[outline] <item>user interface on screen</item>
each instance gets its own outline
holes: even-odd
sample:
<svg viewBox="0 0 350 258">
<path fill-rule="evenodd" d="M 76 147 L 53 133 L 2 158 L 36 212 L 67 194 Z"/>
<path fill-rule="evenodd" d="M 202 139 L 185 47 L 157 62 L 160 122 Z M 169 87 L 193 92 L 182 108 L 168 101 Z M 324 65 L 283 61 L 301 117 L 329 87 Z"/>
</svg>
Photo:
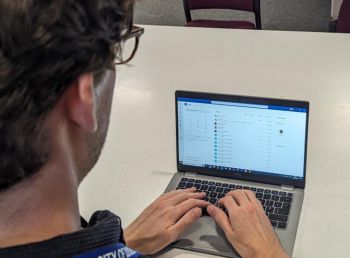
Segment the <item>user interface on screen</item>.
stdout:
<svg viewBox="0 0 350 258">
<path fill-rule="evenodd" d="M 250 104 L 200 99 L 177 97 L 178 111 L 178 140 L 179 162 L 184 165 L 218 169 L 228 173 L 233 172 L 253 173 L 280 176 L 296 179 L 302 179 L 304 175 L 305 142 L 307 121 L 307 108 Z"/>
</svg>

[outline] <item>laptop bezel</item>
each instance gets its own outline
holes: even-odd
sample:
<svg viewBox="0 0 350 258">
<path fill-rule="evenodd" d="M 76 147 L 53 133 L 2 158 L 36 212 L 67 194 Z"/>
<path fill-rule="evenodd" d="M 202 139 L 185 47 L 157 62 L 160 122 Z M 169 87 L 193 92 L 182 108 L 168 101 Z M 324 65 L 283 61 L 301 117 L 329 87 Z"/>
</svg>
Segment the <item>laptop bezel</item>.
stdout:
<svg viewBox="0 0 350 258">
<path fill-rule="evenodd" d="M 237 180 L 251 181 L 260 183 L 264 183 L 278 185 L 286 185 L 304 189 L 306 181 L 307 151 L 308 134 L 309 114 L 309 102 L 307 101 L 271 98 L 236 95 L 223 94 L 177 90 L 175 93 L 176 123 L 176 141 L 177 163 L 177 170 L 180 172 L 189 172 L 212 176 L 236 179 Z M 294 179 L 286 177 L 252 174 L 243 172 L 229 172 L 220 170 L 215 168 L 209 168 L 184 165 L 179 162 L 179 142 L 178 119 L 178 98 L 180 97 L 185 98 L 206 99 L 218 101 L 225 101 L 250 104 L 257 104 L 305 108 L 307 109 L 306 116 L 305 143 L 304 166 L 303 179 Z"/>
</svg>

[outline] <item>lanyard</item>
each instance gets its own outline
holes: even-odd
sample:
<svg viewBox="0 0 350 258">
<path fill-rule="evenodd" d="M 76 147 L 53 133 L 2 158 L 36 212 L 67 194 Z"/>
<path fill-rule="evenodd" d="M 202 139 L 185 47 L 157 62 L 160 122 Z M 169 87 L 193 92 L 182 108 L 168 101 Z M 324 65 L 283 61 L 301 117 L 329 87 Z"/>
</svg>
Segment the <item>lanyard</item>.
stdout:
<svg viewBox="0 0 350 258">
<path fill-rule="evenodd" d="M 131 249 L 120 243 L 108 246 L 106 246 L 92 250 L 77 256 L 72 257 L 74 258 L 136 258 L 140 256 L 141 256 L 141 254 Z"/>
</svg>

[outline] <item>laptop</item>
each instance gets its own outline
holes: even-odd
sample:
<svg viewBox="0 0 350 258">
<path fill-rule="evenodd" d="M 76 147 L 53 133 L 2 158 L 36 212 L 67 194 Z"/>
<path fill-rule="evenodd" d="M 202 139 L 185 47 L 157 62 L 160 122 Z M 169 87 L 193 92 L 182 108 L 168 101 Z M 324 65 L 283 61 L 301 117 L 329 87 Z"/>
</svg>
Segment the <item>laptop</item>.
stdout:
<svg viewBox="0 0 350 258">
<path fill-rule="evenodd" d="M 175 173 L 165 191 L 188 188 L 194 186 L 199 190 L 207 193 L 206 200 L 214 204 L 228 192 L 237 189 L 248 189 L 253 191 L 264 207 L 265 212 L 277 234 L 283 247 L 288 254 L 292 255 L 295 240 L 304 196 L 306 169 L 309 103 L 304 101 L 230 95 L 182 91 L 176 91 L 175 96 L 176 107 L 177 145 L 177 173 Z M 205 212 L 203 216 L 192 226 L 180 236 L 179 240 L 171 245 L 178 248 L 228 257 L 240 257 L 227 240 L 223 232 Z"/>
</svg>

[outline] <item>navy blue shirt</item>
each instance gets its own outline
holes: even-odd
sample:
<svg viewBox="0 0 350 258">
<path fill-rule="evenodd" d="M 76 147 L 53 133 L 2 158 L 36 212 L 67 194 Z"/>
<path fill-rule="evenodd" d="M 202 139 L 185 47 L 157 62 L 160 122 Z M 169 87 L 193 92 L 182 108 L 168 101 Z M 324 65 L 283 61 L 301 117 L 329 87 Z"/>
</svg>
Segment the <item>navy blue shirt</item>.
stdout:
<svg viewBox="0 0 350 258">
<path fill-rule="evenodd" d="M 49 258 L 58 257 L 62 258 L 83 257 L 114 257 L 121 257 L 142 258 L 146 257 L 124 246 L 123 232 L 121 225 L 121 219 L 110 211 L 97 211 L 92 216 L 89 222 L 82 219 L 82 230 L 72 233 L 55 237 L 51 239 L 40 242 L 5 248 L 0 249 L 0 257 L 13 258 L 27 257 L 28 258 Z"/>
</svg>

